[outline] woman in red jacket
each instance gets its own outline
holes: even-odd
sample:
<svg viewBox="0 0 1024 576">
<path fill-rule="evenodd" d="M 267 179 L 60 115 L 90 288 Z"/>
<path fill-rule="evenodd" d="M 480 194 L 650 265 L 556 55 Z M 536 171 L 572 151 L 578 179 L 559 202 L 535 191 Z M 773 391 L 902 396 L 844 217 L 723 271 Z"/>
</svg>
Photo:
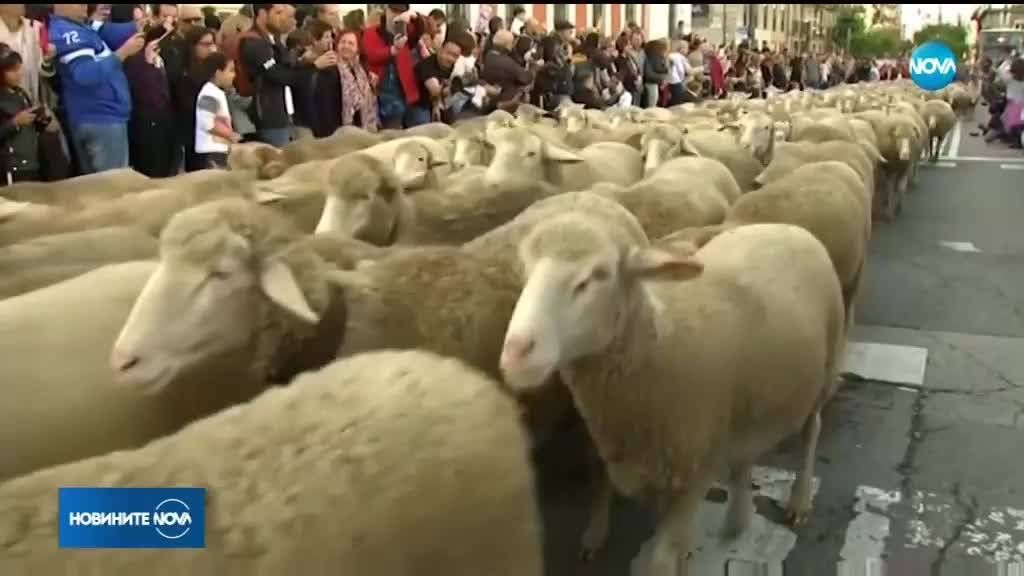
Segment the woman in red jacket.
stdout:
<svg viewBox="0 0 1024 576">
<path fill-rule="evenodd" d="M 382 128 L 403 129 L 407 113 L 421 98 L 414 70 L 413 54 L 411 48 L 416 46 L 425 29 L 423 16 L 409 11 L 409 4 L 392 4 L 387 6 L 379 22 L 373 23 L 363 31 L 362 46 L 367 70 L 380 78 L 378 90 L 378 107 Z"/>
</svg>

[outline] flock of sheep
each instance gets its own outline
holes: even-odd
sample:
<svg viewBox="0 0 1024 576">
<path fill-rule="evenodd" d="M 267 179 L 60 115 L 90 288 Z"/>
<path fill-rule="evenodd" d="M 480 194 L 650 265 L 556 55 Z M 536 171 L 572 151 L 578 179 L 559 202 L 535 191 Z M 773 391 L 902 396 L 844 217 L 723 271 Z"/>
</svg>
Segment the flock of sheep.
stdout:
<svg viewBox="0 0 1024 576">
<path fill-rule="evenodd" d="M 712 482 L 728 469 L 729 505 L 723 538 L 743 533 L 752 516 L 751 465 L 788 435 L 801 432 L 803 459 L 787 509 L 794 526 L 808 518 L 821 411 L 836 389 L 875 214 L 894 219 L 922 161 L 933 160 L 970 92 L 962 86 L 927 94 L 905 81 L 655 109 L 599 112 L 570 106 L 553 119 L 531 106 L 460 123 L 373 134 L 345 127 L 328 139 L 294 142 L 282 150 L 258 143 L 236 146 L 229 167 L 156 180 L 122 169 L 55 183 L 22 183 L 0 190 L 0 376 L 8 399 L 0 410 L 0 574 L 261 574 L 346 572 L 371 575 L 522 576 L 543 574 L 538 451 L 582 421 L 595 496 L 579 554 L 589 559 L 605 544 L 613 492 L 647 502 L 657 511 L 657 531 L 633 561 L 637 574 L 684 575 L 694 513 Z M 206 550 L 114 550 L 56 554 L 57 486 L 204 486 L 208 488 Z"/>
</svg>

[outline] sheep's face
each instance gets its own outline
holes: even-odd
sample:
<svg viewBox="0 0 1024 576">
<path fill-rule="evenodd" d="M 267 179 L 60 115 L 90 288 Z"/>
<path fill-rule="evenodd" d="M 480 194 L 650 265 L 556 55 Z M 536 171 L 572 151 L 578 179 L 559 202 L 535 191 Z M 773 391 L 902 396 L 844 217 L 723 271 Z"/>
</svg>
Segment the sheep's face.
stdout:
<svg viewBox="0 0 1024 576">
<path fill-rule="evenodd" d="M 381 246 L 389 245 L 394 234 L 403 193 L 396 176 L 383 166 L 360 162 L 347 158 L 342 162 L 336 163 L 332 170 L 323 213 L 315 232 L 335 232 L 373 244 Z"/>
<path fill-rule="evenodd" d="M 667 138 L 651 133 L 644 135 L 641 141 L 641 154 L 644 167 L 645 175 L 650 175 L 657 167 L 671 159 L 681 155 L 683 146 L 682 142 L 683 138 L 681 136 L 678 141 L 673 142 Z"/>
<path fill-rule="evenodd" d="M 913 154 L 914 143 L 917 142 L 917 129 L 909 123 L 905 122 L 897 122 L 892 124 L 888 128 L 888 134 L 892 147 L 891 151 L 899 161 L 908 161 L 912 158 Z"/>
<path fill-rule="evenodd" d="M 454 140 L 454 149 L 452 159 L 452 169 L 456 171 L 464 169 L 470 166 L 484 166 L 488 164 L 488 153 L 487 146 L 489 146 L 484 138 L 480 137 L 459 137 Z"/>
<path fill-rule="evenodd" d="M 517 187 L 531 186 L 539 181 L 546 181 L 549 163 L 575 163 L 582 162 L 583 158 L 568 150 L 548 143 L 526 129 L 512 128 L 495 131 L 489 138 L 494 147 L 494 156 L 485 174 L 485 182 L 486 186 Z"/>
<path fill-rule="evenodd" d="M 227 164 L 230 169 L 236 171 L 247 171 L 257 175 L 261 179 L 270 179 L 278 177 L 285 171 L 287 164 L 284 159 L 282 151 L 272 146 L 261 143 L 251 143 L 233 147 L 228 157 Z"/>
<path fill-rule="evenodd" d="M 720 130 L 729 130 L 736 138 L 738 144 L 757 158 L 764 158 L 774 143 L 775 127 L 771 119 L 760 114 L 747 114 L 742 116 L 739 122 L 723 126 Z"/>
<path fill-rule="evenodd" d="M 225 226 L 211 223 L 213 228 L 196 230 L 169 240 L 166 231 L 161 248 L 161 262 L 143 288 L 112 350 L 111 363 L 118 382 L 146 394 L 158 393 L 170 384 L 213 369 L 250 365 L 254 337 L 262 329 L 260 309 L 268 299 L 312 324 L 320 318 L 310 307 L 289 265 L 282 259 L 272 257 L 256 260 L 248 241 Z"/>
<path fill-rule="evenodd" d="M 520 243 L 519 254 L 527 279 L 516 305 L 505 336 L 500 366 L 507 383 L 515 390 L 526 390 L 543 384 L 552 372 L 571 368 L 573 361 L 605 352 L 622 330 L 638 298 L 642 298 L 640 279 L 674 274 L 699 272 L 700 266 L 692 258 L 675 256 L 661 250 L 616 244 L 601 225 L 577 214 L 567 214 L 539 225 Z"/>
<path fill-rule="evenodd" d="M 563 117 L 565 120 L 566 132 L 570 134 L 580 132 L 588 127 L 588 119 L 585 110 L 582 108 L 571 108 L 564 113 Z"/>
<path fill-rule="evenodd" d="M 428 177 L 433 169 L 448 165 L 447 158 L 435 158 L 434 154 L 425 146 L 418 142 L 407 142 L 400 145 L 395 151 L 393 159 L 394 170 L 404 190 L 415 190 L 429 185 L 432 179 Z"/>
</svg>

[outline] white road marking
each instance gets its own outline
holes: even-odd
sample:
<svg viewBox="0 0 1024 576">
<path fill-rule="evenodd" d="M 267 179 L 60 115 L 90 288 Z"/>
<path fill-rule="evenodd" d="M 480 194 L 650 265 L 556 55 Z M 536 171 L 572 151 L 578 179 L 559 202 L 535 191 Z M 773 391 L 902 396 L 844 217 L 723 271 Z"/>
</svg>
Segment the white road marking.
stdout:
<svg viewBox="0 0 1024 576">
<path fill-rule="evenodd" d="M 927 163 L 923 165 L 926 166 L 944 168 L 954 168 L 957 166 L 957 162 L 946 161 L 937 161 L 933 163 Z"/>
<path fill-rule="evenodd" d="M 1007 157 L 1003 158 L 999 157 L 961 157 L 953 158 L 945 156 L 940 156 L 938 160 L 955 160 L 958 162 L 985 162 L 992 163 L 996 162 L 1011 163 L 1024 163 L 1024 158 L 1019 158 Z M 921 165 L 928 165 L 925 163 Z"/>
<path fill-rule="evenodd" d="M 965 556 L 981 558 L 996 566 L 998 574 L 1024 574 L 1024 510 L 1008 507 L 994 507 L 975 510 L 976 518 L 965 526 L 954 545 Z M 929 527 L 929 518 L 935 518 L 935 524 L 950 526 L 957 521 L 953 508 L 958 508 L 950 498 L 929 492 L 915 491 L 910 505 L 915 517 L 908 524 L 908 542 L 904 544 L 907 549 L 924 548 L 942 548 L 947 544 L 941 536 L 935 535 Z"/>
<path fill-rule="evenodd" d="M 975 246 L 972 242 L 946 241 L 940 241 L 939 244 L 945 247 L 958 252 L 973 253 L 981 253 L 982 251 Z"/>
<path fill-rule="evenodd" d="M 874 487 L 861 485 L 855 491 L 856 502 L 854 508 L 857 514 L 847 527 L 846 534 L 837 569 L 837 576 L 881 575 L 885 573 L 885 563 L 882 558 L 887 540 L 890 534 L 890 519 L 884 514 L 889 506 L 900 502 L 901 496 L 900 491 L 885 491 Z"/>
<path fill-rule="evenodd" d="M 844 372 L 856 375 L 864 379 L 919 387 L 923 386 L 928 353 L 927 348 L 851 341 L 848 345 Z"/>
<path fill-rule="evenodd" d="M 1024 163 L 1012 164 L 1003 163 L 1005 164 L 1000 164 L 1000 168 L 1006 170 L 1024 170 Z"/>
<path fill-rule="evenodd" d="M 748 574 L 760 576 L 783 576 L 782 563 L 796 545 L 798 535 L 787 526 L 777 524 L 758 514 L 754 515 L 748 530 L 733 542 L 723 542 L 719 534 L 729 504 L 705 501 L 700 508 L 694 526 L 700 527 L 696 534 L 694 555 L 689 562 L 691 573 L 715 575 L 726 574 Z M 766 497 L 774 501 L 779 508 L 785 508 L 796 473 L 785 470 L 767 467 L 753 467 L 752 476 L 755 486 L 754 495 Z M 812 484 L 812 493 L 816 495 L 820 484 L 820 478 L 815 478 Z M 715 484 L 720 488 L 726 488 L 720 484 Z"/>
<path fill-rule="evenodd" d="M 961 142 L 963 121 L 961 121 L 956 123 L 952 132 L 949 138 L 950 142 L 948 153 L 950 158 L 958 158 Z"/>
</svg>

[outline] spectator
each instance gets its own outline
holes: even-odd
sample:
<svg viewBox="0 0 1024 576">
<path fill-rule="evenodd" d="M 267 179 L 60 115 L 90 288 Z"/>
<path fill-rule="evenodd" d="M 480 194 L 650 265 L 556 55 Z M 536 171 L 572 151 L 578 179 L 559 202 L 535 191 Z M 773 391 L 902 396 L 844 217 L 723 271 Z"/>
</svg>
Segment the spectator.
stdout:
<svg viewBox="0 0 1024 576">
<path fill-rule="evenodd" d="M 413 126 L 423 122 L 423 110 L 429 110 L 431 103 L 427 101 L 417 106 L 425 96 L 420 92 L 418 79 L 414 67 L 412 48 L 417 45 L 425 28 L 422 17 L 409 11 L 409 4 L 389 4 L 378 21 L 371 21 L 363 33 L 362 46 L 367 69 L 380 78 L 378 105 L 382 126 L 386 128 L 399 128 Z"/>
<path fill-rule="evenodd" d="M 804 66 L 803 79 L 805 88 L 818 89 L 822 84 L 820 69 L 820 55 L 808 54 Z"/>
<path fill-rule="evenodd" d="M 243 137 L 232 129 L 230 109 L 225 91 L 232 90 L 235 74 L 234 63 L 221 53 L 214 53 L 196 66 L 193 73 L 198 80 L 206 79 L 199 93 L 196 103 L 196 125 L 194 149 L 204 168 L 222 168 L 226 166 L 227 157 L 231 144 L 240 142 Z"/>
<path fill-rule="evenodd" d="M 55 49 L 51 44 L 45 55 L 42 49 L 40 31 L 41 25 L 25 18 L 25 4 L 0 4 L 0 43 L 4 43 L 21 56 L 22 86 L 34 104 L 45 103 L 41 96 L 42 92 L 41 79 L 52 77 L 54 73 L 53 60 Z"/>
<path fill-rule="evenodd" d="M 317 73 L 322 71 L 317 71 L 302 77 L 299 83 L 292 87 L 286 87 L 286 105 L 291 116 L 293 125 L 291 131 L 292 140 L 310 139 L 314 137 L 312 127 L 314 110 L 312 104 L 311 93 Z M 295 62 L 312 49 L 317 56 L 333 50 L 333 44 L 327 43 L 327 50 L 322 51 L 314 49 L 313 37 L 310 28 L 315 24 L 325 27 L 330 30 L 329 25 L 312 18 L 306 28 L 295 30 L 288 34 L 286 44 L 290 62 Z M 292 106 L 287 106 L 289 98 Z M 334 67 L 330 67 L 324 70 L 329 70 Z"/>
<path fill-rule="evenodd" d="M 245 9 L 249 5 L 245 5 L 239 12 L 225 19 L 222 23 L 217 35 L 217 44 L 231 60 L 237 60 L 238 43 L 241 35 L 247 32 L 251 29 L 253 24 L 251 16 L 244 12 L 251 12 Z M 236 78 L 238 71 L 237 66 L 236 69 Z"/>
<path fill-rule="evenodd" d="M 504 109 L 514 110 L 519 103 L 525 99 L 525 92 L 533 81 L 533 75 L 513 59 L 511 52 L 515 41 L 515 37 L 512 32 L 505 30 L 498 30 L 493 37 L 493 45 L 490 51 L 485 54 L 483 67 L 480 77 L 483 81 L 497 88 L 495 92 L 497 105 Z"/>
<path fill-rule="evenodd" d="M 308 52 L 297 65 L 290 63 L 284 46 L 277 38 L 287 30 L 289 25 L 286 6 L 281 4 L 255 4 L 255 37 L 242 37 L 239 50 L 243 69 L 240 76 L 246 78 L 240 85 L 252 85 L 254 98 L 249 113 L 257 128 L 258 137 L 264 142 L 281 148 L 289 142 L 291 121 L 286 99 L 285 88 L 300 83 L 306 75 L 312 73 L 309 64 L 319 70 L 337 65 L 337 56 L 333 51 L 317 57 Z M 250 95 L 240 89 L 242 96 Z"/>
<path fill-rule="evenodd" d="M 172 96 L 175 102 L 175 116 L 180 138 L 185 143 L 184 168 L 187 173 L 207 168 L 194 149 L 195 127 L 195 104 L 200 90 L 206 81 L 203 77 L 204 71 L 202 65 L 216 50 L 213 31 L 203 27 L 191 27 L 185 37 L 185 58 L 186 72 L 172 88 Z"/>
<path fill-rule="evenodd" d="M 359 60 L 359 37 L 356 31 L 346 29 L 338 32 L 337 47 L 338 65 L 318 71 L 313 78 L 310 102 L 314 112 L 311 127 L 316 138 L 328 137 L 342 126 L 357 126 L 372 132 L 378 129 L 377 103 L 374 88 L 377 78 L 366 72 Z M 327 40 L 334 35 L 320 24 L 315 23 L 310 27 L 314 40 L 314 51 L 321 54 L 331 50 Z"/>
<path fill-rule="evenodd" d="M 587 62 L 576 67 L 574 73 L 574 84 L 573 88 L 572 101 L 583 105 L 585 109 L 603 109 L 607 106 L 596 89 L 594 67 Z"/>
<path fill-rule="evenodd" d="M 168 31 L 161 26 L 150 28 L 145 37 L 145 49 L 125 60 L 124 70 L 131 89 L 132 101 L 132 112 L 129 124 L 129 151 L 130 165 L 138 171 L 152 178 L 168 177 L 177 173 L 180 162 L 180 155 L 177 150 L 178 137 L 175 126 L 175 112 L 163 62 L 159 54 L 159 41 Z M 112 10 L 112 20 L 115 16 L 116 5 Z"/>
<path fill-rule="evenodd" d="M 505 29 L 503 20 L 499 17 L 493 17 L 487 22 L 488 30 L 488 34 L 484 45 L 483 52 L 485 55 L 490 52 L 493 45 L 493 39 L 496 32 Z"/>
<path fill-rule="evenodd" d="M 480 116 L 488 105 L 488 96 L 496 97 L 499 92 L 497 86 L 487 85 L 480 82 L 480 68 L 476 65 L 483 60 L 475 35 L 467 33 L 458 35 L 465 38 L 466 42 L 462 47 L 462 54 L 456 62 L 452 72 L 450 94 L 446 102 L 447 111 L 451 119 L 458 120 L 471 117 Z"/>
<path fill-rule="evenodd" d="M 784 53 L 783 55 L 778 55 L 773 59 L 772 72 L 771 70 L 772 85 L 779 90 L 787 90 L 789 82 L 787 74 L 783 63 L 786 57 Z"/>
<path fill-rule="evenodd" d="M 207 5 L 201 8 L 201 12 L 203 16 L 203 26 L 216 32 L 220 29 L 222 23 L 216 11 L 215 7 Z"/>
<path fill-rule="evenodd" d="M 512 21 L 509 28 L 514 35 L 520 35 L 527 20 L 526 10 L 523 6 L 517 5 L 513 10 L 512 17 Z"/>
<path fill-rule="evenodd" d="M 627 56 L 631 59 L 637 70 L 637 77 L 633 92 L 633 101 L 635 105 L 641 106 L 644 93 L 644 76 L 646 65 L 646 51 L 644 50 L 645 38 L 642 31 L 636 28 L 634 23 L 634 27 L 629 34 L 629 43 L 627 47 Z"/>
<path fill-rule="evenodd" d="M 0 186 L 8 186 L 16 182 L 39 180 L 41 168 L 39 153 L 39 130 L 56 128 L 52 115 L 45 107 L 35 105 L 27 91 L 21 87 L 22 75 L 22 57 L 7 44 L 0 44 L 0 157 L 5 175 Z"/>
<path fill-rule="evenodd" d="M 669 77 L 668 46 L 664 39 L 649 41 L 645 47 L 646 55 L 644 73 L 644 89 L 645 93 L 644 108 L 651 108 L 659 106 L 660 88 L 668 83 Z"/>
<path fill-rule="evenodd" d="M 790 77 L 789 90 L 803 90 L 804 86 L 803 84 L 804 62 L 800 55 L 795 55 L 790 62 Z"/>
<path fill-rule="evenodd" d="M 342 23 L 337 4 L 316 4 L 315 20 L 324 23 L 331 27 L 332 31 L 340 31 Z"/>
<path fill-rule="evenodd" d="M 347 30 L 354 31 L 361 39 L 362 32 L 365 27 L 366 17 L 362 8 L 360 8 L 346 13 L 342 20 L 342 27 Z"/>
<path fill-rule="evenodd" d="M 420 62 L 414 70 L 419 84 L 418 89 L 421 97 L 417 104 L 413 106 L 409 125 L 414 126 L 436 121 L 442 121 L 442 113 L 444 109 L 444 103 L 449 93 L 449 84 L 454 66 L 462 52 L 462 47 L 456 40 L 458 32 L 446 38 L 442 48 L 435 54 Z"/>
<path fill-rule="evenodd" d="M 615 61 L 615 67 L 620 81 L 625 91 L 630 94 L 630 99 L 631 103 L 639 104 L 639 100 L 635 98 L 642 85 L 642 70 L 637 67 L 635 59 L 631 55 L 631 35 L 624 31 L 617 39 L 615 44 L 617 55 Z"/>
<path fill-rule="evenodd" d="M 421 60 L 437 52 L 443 43 L 445 35 L 445 31 L 447 20 L 444 12 L 438 9 L 434 9 L 429 14 L 425 21 L 426 29 L 420 40 L 418 47 L 418 59 Z"/>
<path fill-rule="evenodd" d="M 58 73 L 61 77 L 62 97 L 66 107 L 72 141 L 84 172 L 89 173 L 129 166 L 127 125 L 131 111 L 131 94 L 122 66 L 123 61 L 142 50 L 144 45 L 144 36 L 136 30 L 135 23 L 92 25 L 86 24 L 87 6 L 79 4 L 55 4 L 49 32 L 49 41 L 56 46 L 56 56 L 59 60 Z M 117 47 L 111 52 L 110 46 Z"/>
<path fill-rule="evenodd" d="M 681 104 L 685 101 L 685 83 L 690 74 L 688 61 L 682 52 L 683 44 L 683 40 L 674 40 L 672 48 L 668 55 L 669 72 L 668 85 L 670 93 L 669 106 L 673 106 Z"/>
<path fill-rule="evenodd" d="M 622 86 L 617 76 L 614 62 L 617 52 L 613 43 L 607 37 L 599 40 L 597 49 L 591 52 L 589 63 L 594 71 L 594 86 L 605 107 L 618 105 L 623 93 Z"/>
</svg>

